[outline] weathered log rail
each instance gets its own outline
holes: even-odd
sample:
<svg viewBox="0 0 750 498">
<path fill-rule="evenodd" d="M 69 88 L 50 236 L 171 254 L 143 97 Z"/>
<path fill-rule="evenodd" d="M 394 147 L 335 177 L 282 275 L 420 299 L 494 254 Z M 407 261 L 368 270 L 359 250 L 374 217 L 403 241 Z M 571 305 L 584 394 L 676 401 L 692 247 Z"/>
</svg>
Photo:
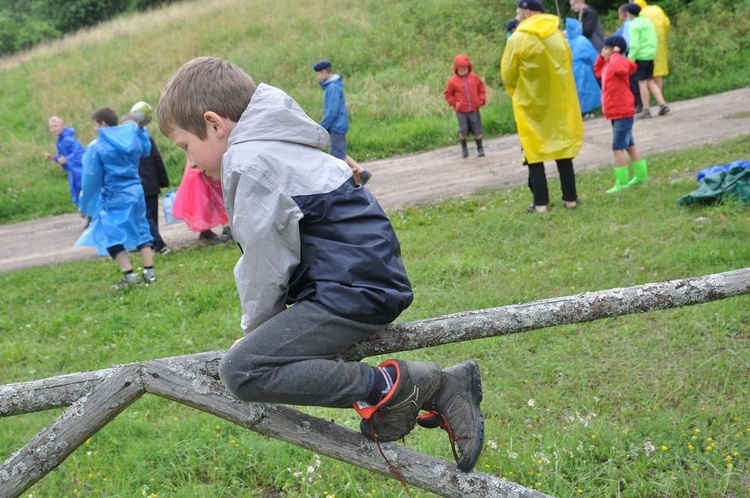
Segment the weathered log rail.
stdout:
<svg viewBox="0 0 750 498">
<path fill-rule="evenodd" d="M 145 393 L 160 396 L 217 416 L 259 433 L 392 477 L 391 472 L 373 444 L 360 434 L 285 406 L 239 402 L 228 394 L 219 380 L 217 370 L 222 350 L 137 363 L 34 381 L 0 386 L 0 416 L 4 417 L 68 406 L 66 411 L 0 466 L 0 498 L 17 497 L 65 460 L 74 450 Z M 712 275 L 620 288 L 528 303 L 448 315 L 424 321 L 393 325 L 380 334 L 358 344 L 342 356 L 348 359 L 357 360 L 370 356 L 515 333 L 549 327 L 704 303 L 750 293 L 750 268 Z M 394 444 L 383 444 L 386 455 L 398 467 L 407 483 L 445 497 L 543 497 L 542 493 L 478 472 L 463 474 L 454 465 Z"/>
</svg>

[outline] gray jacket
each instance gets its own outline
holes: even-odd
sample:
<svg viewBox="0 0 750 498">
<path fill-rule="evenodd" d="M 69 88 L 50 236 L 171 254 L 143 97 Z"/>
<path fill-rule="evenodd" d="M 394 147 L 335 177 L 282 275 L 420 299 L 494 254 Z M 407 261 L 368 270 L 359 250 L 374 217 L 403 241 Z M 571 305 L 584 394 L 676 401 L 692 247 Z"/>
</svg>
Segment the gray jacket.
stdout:
<svg viewBox="0 0 750 498">
<path fill-rule="evenodd" d="M 221 164 L 224 198 L 234 237 L 243 251 L 234 272 L 243 310 L 242 326 L 246 334 L 297 301 L 310 300 L 341 316 L 365 323 L 388 324 L 412 303 L 413 295 L 400 253 L 400 245 L 388 217 L 370 192 L 353 181 L 351 170 L 347 164 L 322 151 L 328 141 L 328 133 L 304 113 L 293 99 L 280 90 L 265 84 L 260 84 L 228 140 L 228 147 Z"/>
</svg>

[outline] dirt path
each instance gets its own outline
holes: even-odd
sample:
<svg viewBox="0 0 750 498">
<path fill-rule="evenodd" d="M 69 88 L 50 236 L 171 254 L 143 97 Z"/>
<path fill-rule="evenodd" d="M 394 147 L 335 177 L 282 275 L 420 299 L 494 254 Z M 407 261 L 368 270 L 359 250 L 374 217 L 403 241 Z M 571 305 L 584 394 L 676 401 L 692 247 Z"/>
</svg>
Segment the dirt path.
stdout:
<svg viewBox="0 0 750 498">
<path fill-rule="evenodd" d="M 387 210 L 469 194 L 479 189 L 508 185 L 526 184 L 527 171 L 521 164 L 521 153 L 517 136 L 513 135 L 485 141 L 486 158 L 478 158 L 473 155 L 464 160 L 460 156 L 458 146 L 422 153 L 374 161 L 364 165 L 374 173 L 368 186 Z M 635 138 L 640 151 L 645 154 L 680 149 L 720 142 L 732 137 L 750 133 L 750 87 L 716 95 L 670 104 L 672 111 L 668 116 L 639 121 L 635 124 Z M 72 247 L 83 229 L 83 220 L 75 213 L 14 224 L 0 225 L 0 272 L 95 257 L 94 249 Z M 586 122 L 585 142 L 574 164 L 578 172 L 611 165 L 611 124 L 601 118 Z M 195 243 L 198 236 L 189 231 L 183 223 L 167 225 L 161 220 L 161 233 L 169 245 L 176 249 Z M 551 182 L 551 196 L 560 189 L 556 182 Z M 554 165 L 547 166 L 549 176 L 556 175 Z M 585 198 L 586 192 L 579 192 Z"/>
</svg>

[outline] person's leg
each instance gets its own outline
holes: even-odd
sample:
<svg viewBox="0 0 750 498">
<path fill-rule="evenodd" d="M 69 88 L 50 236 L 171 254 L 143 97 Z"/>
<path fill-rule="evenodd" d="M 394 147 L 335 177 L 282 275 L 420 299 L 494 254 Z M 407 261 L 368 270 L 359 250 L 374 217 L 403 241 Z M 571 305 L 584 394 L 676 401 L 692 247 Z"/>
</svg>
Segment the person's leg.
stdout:
<svg viewBox="0 0 750 498">
<path fill-rule="evenodd" d="M 647 112 L 650 118 L 650 97 L 647 79 L 638 81 L 639 92 L 641 97 L 642 107 L 642 117 L 646 117 Z"/>
<path fill-rule="evenodd" d="M 152 283 L 156 282 L 156 278 L 154 269 L 153 258 L 153 252 L 152 243 L 148 243 L 137 246 L 142 259 L 144 269 L 143 274 L 143 279 L 145 283 Z"/>
<path fill-rule="evenodd" d="M 456 113 L 459 125 L 459 137 L 461 145 L 461 154 L 463 158 L 467 158 L 469 154 L 468 149 L 467 142 L 468 136 L 470 132 L 471 126 L 469 117 L 469 113 Z"/>
<path fill-rule="evenodd" d="M 247 401 L 319 406 L 350 407 L 357 401 L 365 399 L 373 382 L 373 367 L 364 363 L 331 359 L 360 341 L 383 329 L 383 325 L 364 324 L 336 316 L 323 308 L 307 301 L 302 301 L 288 308 L 242 338 L 224 355 L 219 366 L 220 377 L 229 391 L 239 399 Z"/>
<path fill-rule="evenodd" d="M 478 367 L 471 362 L 442 371 L 436 363 L 387 360 L 378 367 L 355 361 L 335 359 L 355 344 L 384 329 L 385 325 L 364 324 L 340 317 L 311 302 L 301 301 L 284 310 L 236 342 L 223 356 L 219 365 L 220 378 L 230 392 L 239 399 L 245 401 L 333 407 L 355 407 L 363 418 L 360 428 L 366 436 L 379 441 L 393 441 L 403 438 L 416 424 L 419 411 L 425 409 L 435 410 L 436 415 L 455 436 L 461 455 L 457 460 L 460 469 L 469 471 L 478 459 L 483 439 L 483 423 L 479 405 L 482 396 Z M 390 387 L 381 392 L 378 379 L 391 379 Z M 373 405 L 373 390 L 384 396 Z"/>
<path fill-rule="evenodd" d="M 556 161 L 562 193 L 562 198 L 565 203 L 567 208 L 571 209 L 576 207 L 578 198 L 577 193 L 575 175 L 572 158 L 557 159 Z"/>
<path fill-rule="evenodd" d="M 549 195 L 545 169 L 543 162 L 538 163 L 528 164 L 529 174 L 529 186 L 533 195 L 533 204 L 535 211 L 542 212 L 546 211 L 549 204 Z"/>
<path fill-rule="evenodd" d="M 135 274 L 134 274 L 131 262 L 127 252 L 122 244 L 118 244 L 107 248 L 109 254 L 118 265 L 122 272 L 123 276 L 122 280 L 112 286 L 112 289 L 121 290 L 133 285 L 138 284 L 138 280 Z"/>
<path fill-rule="evenodd" d="M 635 75 L 631 75 L 630 80 L 630 88 L 634 98 L 635 112 L 638 113 L 642 112 L 642 103 L 638 81 Z"/>
<path fill-rule="evenodd" d="M 636 185 L 648 181 L 648 168 L 647 161 L 643 158 L 641 156 L 634 143 L 631 143 L 630 147 L 627 150 L 633 169 L 634 175 L 628 184 L 628 186 Z"/>
<path fill-rule="evenodd" d="M 660 116 L 666 115 L 671 111 L 665 100 L 661 91 L 661 89 L 654 79 L 650 79 L 646 81 L 650 92 L 653 94 L 656 101 L 660 107 L 658 114 Z"/>
<path fill-rule="evenodd" d="M 151 196 L 145 196 L 146 210 L 146 217 L 148 221 L 151 235 L 153 239 L 153 247 L 154 251 L 159 252 L 166 246 L 160 234 L 158 226 L 159 209 L 158 202 L 158 195 Z"/>
<path fill-rule="evenodd" d="M 477 153 L 478 157 L 484 157 L 484 153 L 482 141 L 483 129 L 480 112 L 476 111 L 477 112 L 471 113 L 470 120 L 471 129 L 477 149 Z"/>
</svg>

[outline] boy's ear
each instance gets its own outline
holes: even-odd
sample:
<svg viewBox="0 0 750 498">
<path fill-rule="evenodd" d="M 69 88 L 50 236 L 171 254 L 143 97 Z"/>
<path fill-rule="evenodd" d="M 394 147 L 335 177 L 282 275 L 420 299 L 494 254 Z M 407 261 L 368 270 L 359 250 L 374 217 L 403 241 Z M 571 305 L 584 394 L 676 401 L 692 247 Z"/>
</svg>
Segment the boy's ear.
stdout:
<svg viewBox="0 0 750 498">
<path fill-rule="evenodd" d="M 224 138 L 228 136 L 230 131 L 228 125 L 227 120 L 216 113 L 212 111 L 206 111 L 203 115 L 206 126 L 207 133 L 213 133 L 219 138 Z"/>
</svg>

